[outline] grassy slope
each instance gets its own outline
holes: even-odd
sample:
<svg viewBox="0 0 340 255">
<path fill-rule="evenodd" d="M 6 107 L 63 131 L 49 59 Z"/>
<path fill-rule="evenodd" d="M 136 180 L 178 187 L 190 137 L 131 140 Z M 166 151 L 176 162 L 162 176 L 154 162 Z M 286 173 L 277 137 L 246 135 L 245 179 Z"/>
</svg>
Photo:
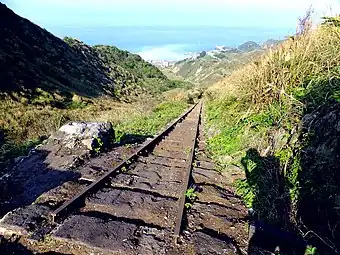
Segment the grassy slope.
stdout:
<svg viewBox="0 0 340 255">
<path fill-rule="evenodd" d="M 150 135 L 178 113 L 180 109 L 185 109 L 184 94 L 180 93 L 176 100 L 180 103 L 166 103 L 164 109 L 169 109 L 169 114 L 163 113 L 159 115 L 153 113 L 152 108 L 162 101 L 170 101 L 163 96 L 164 91 L 188 86 L 184 83 L 171 81 L 157 68 L 145 61 L 139 56 L 119 49 L 115 47 L 99 45 L 91 47 L 78 40 L 67 37 L 63 41 L 28 20 L 17 15 L 0 2 L 0 58 L 0 171 L 8 160 L 25 153 L 30 148 L 55 131 L 64 123 L 71 120 L 110 121 L 115 125 L 135 118 L 140 119 L 138 125 L 144 126 L 144 133 Z M 129 124 L 120 125 L 120 133 L 124 132 L 125 128 Z M 150 123 L 146 116 L 150 116 Z"/>
<path fill-rule="evenodd" d="M 170 97 L 165 94 L 157 97 L 144 96 L 134 103 L 123 103 L 114 101 L 110 99 L 98 99 L 93 103 L 89 103 L 81 108 L 67 109 L 57 109 L 50 106 L 38 107 L 34 106 L 20 105 L 16 102 L 10 105 L 10 101 L 6 101 L 8 105 L 4 109 L 0 104 L 0 125 L 8 127 L 5 134 L 6 136 L 0 147 L 0 169 L 13 158 L 27 153 L 29 149 L 40 143 L 42 139 L 48 136 L 66 122 L 75 120 L 84 121 L 108 121 L 112 123 L 116 132 L 116 143 L 123 139 L 128 138 L 127 135 L 140 136 L 148 137 L 153 135 L 163 127 L 170 121 L 175 118 L 188 107 L 186 100 L 186 92 L 179 93 L 175 90 L 174 94 Z"/>
<path fill-rule="evenodd" d="M 101 56 L 101 58 L 109 65 L 114 64 L 118 65 L 132 74 L 136 79 L 136 83 L 142 88 L 152 94 L 156 94 L 162 92 L 175 88 L 179 87 L 183 84 L 176 83 L 175 81 L 170 80 L 157 68 L 151 64 L 144 60 L 138 55 L 122 50 L 114 46 L 101 45 L 97 45 L 92 48 Z M 124 91 L 118 91 L 118 95 L 124 95 Z"/>
<path fill-rule="evenodd" d="M 209 147 L 215 158 L 226 171 L 230 171 L 231 167 L 237 165 L 244 174 L 245 178 L 235 183 L 238 192 L 243 198 L 248 207 L 253 207 L 258 213 L 260 219 L 285 229 L 292 230 L 303 229 L 303 233 L 315 229 L 323 238 L 339 245 L 331 231 L 335 225 L 329 227 L 311 226 L 302 226 L 301 215 L 297 214 L 299 200 L 302 196 L 301 188 L 307 193 L 312 193 L 316 187 L 301 187 L 298 179 L 301 170 L 300 163 L 301 150 L 308 140 L 309 133 L 301 136 L 297 131 L 302 117 L 320 107 L 333 104 L 340 101 L 340 28 L 333 25 L 320 27 L 316 30 L 291 39 L 276 50 L 270 52 L 260 60 L 253 63 L 235 72 L 231 76 L 212 87 L 207 93 L 208 98 L 206 119 L 208 123 L 210 137 Z M 322 210 L 317 203 L 310 210 Z M 323 197 L 320 193 L 313 193 L 316 200 L 318 196 Z M 330 219 L 329 224 L 337 224 Z"/>
<path fill-rule="evenodd" d="M 117 125 L 115 129 L 116 133 L 116 140 L 119 141 L 123 140 L 128 135 L 133 134 L 134 136 L 151 137 L 161 130 L 164 126 L 172 120 L 179 116 L 187 107 L 188 109 L 188 104 L 183 100 L 171 100 L 159 104 L 155 106 L 152 110 L 141 115 L 135 118 L 129 119 Z"/>
</svg>

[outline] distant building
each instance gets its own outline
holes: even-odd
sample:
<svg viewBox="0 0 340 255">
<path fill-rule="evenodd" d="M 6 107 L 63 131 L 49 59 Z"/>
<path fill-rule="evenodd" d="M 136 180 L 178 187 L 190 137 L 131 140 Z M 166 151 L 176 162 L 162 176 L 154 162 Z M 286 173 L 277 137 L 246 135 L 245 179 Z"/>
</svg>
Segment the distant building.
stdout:
<svg viewBox="0 0 340 255">
<path fill-rule="evenodd" d="M 172 66 L 177 62 L 175 61 L 159 60 L 149 60 L 148 62 L 156 66 L 157 66 L 165 68 L 171 66 Z"/>
<path fill-rule="evenodd" d="M 224 46 L 215 46 L 215 49 L 220 52 L 229 52 L 227 51 L 232 50 L 228 47 Z"/>
</svg>

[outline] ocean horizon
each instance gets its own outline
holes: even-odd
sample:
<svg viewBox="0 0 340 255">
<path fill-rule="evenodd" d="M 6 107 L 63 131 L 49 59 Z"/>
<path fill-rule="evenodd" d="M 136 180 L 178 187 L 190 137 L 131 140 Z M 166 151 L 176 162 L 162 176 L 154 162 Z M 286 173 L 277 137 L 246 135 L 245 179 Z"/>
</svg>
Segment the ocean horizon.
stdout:
<svg viewBox="0 0 340 255">
<path fill-rule="evenodd" d="M 212 50 L 218 45 L 222 45 L 230 47 L 235 47 L 247 41 L 254 41 L 260 44 L 269 39 L 282 39 L 295 32 L 285 28 L 224 27 L 209 26 L 205 27 L 186 27 L 164 26 L 143 26 L 137 27 L 125 26 L 110 26 L 106 27 L 91 27 L 87 28 L 69 27 L 46 28 L 60 38 L 67 36 L 76 38 L 90 45 L 95 45 L 100 44 L 117 46 L 118 48 L 138 54 L 147 60 L 158 60 L 177 61 L 186 58 L 193 53 L 205 50 Z"/>
</svg>

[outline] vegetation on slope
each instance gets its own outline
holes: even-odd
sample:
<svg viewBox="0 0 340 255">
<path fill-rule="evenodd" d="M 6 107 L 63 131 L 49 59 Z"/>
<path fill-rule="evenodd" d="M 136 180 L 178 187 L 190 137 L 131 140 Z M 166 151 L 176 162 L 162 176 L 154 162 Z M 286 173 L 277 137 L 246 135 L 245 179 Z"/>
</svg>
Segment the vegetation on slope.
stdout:
<svg viewBox="0 0 340 255">
<path fill-rule="evenodd" d="M 339 167 L 332 163 L 337 157 L 328 160 L 327 155 L 333 155 L 338 148 L 336 144 L 324 144 L 319 140 L 330 127 L 317 126 L 322 115 L 334 109 L 340 101 L 340 29 L 333 17 L 317 29 L 312 31 L 306 31 L 288 40 L 275 50 L 270 50 L 266 56 L 233 73 L 230 77 L 212 87 L 207 93 L 208 100 L 206 118 L 209 128 L 209 147 L 216 160 L 226 172 L 235 171 L 235 166 L 245 177 L 235 182 L 237 190 L 247 205 L 255 210 L 261 220 L 286 230 L 295 231 L 303 236 L 311 243 L 321 249 L 323 254 L 332 254 L 340 249 L 339 209 L 340 187 Z M 337 141 L 337 137 L 325 137 L 324 142 L 331 140 Z M 319 157 L 313 162 L 313 155 Z M 336 126 L 330 128 L 336 131 Z"/>
<path fill-rule="evenodd" d="M 250 41 L 243 44 L 236 48 L 232 48 L 207 52 L 203 51 L 196 57 L 183 60 L 176 63 L 172 66 L 163 69 L 169 78 L 170 77 L 178 76 L 192 83 L 201 85 L 202 86 L 207 86 L 215 83 L 230 75 L 235 70 L 257 58 L 267 49 L 275 46 L 281 42 L 274 40 L 269 40 L 261 46 L 259 44 Z"/>
<path fill-rule="evenodd" d="M 90 97 L 96 97 L 106 95 L 114 96 L 116 90 L 120 88 L 124 88 L 131 80 L 132 84 L 135 80 L 132 74 L 117 65 L 112 65 L 109 69 L 92 48 L 78 41 L 70 46 L 62 40 L 54 36 L 50 33 L 29 21 L 18 16 L 1 3 L 0 8 L 0 70 L 1 86 L 0 84 L 1 99 L 7 96 L 18 101 L 24 101 L 29 104 L 40 104 L 39 96 L 49 97 L 48 103 L 60 108 L 64 101 L 68 101 L 75 94 Z"/>
<path fill-rule="evenodd" d="M 185 83 L 171 81 L 157 68 L 145 61 L 140 57 L 112 46 L 99 46 L 91 47 L 78 40 L 68 37 L 62 40 L 29 21 L 18 16 L 4 5 L 0 3 L 0 141 L 0 170 L 8 160 L 23 154 L 66 122 L 74 120 L 93 121 L 109 121 L 116 125 L 129 119 L 138 118 L 149 116 L 152 108 L 166 98 L 160 93 L 175 88 L 186 87 Z M 155 123 L 148 124 L 147 131 L 151 128 L 150 134 L 168 119 L 162 114 L 152 117 Z M 177 110 L 186 105 L 179 102 L 178 106 L 170 104 L 167 108 L 174 106 Z M 169 113 L 170 118 L 174 116 Z"/>
<path fill-rule="evenodd" d="M 127 70 L 135 76 L 138 80 L 138 84 L 143 88 L 150 93 L 157 93 L 167 91 L 167 90 L 183 86 L 181 83 L 174 81 L 169 80 L 160 70 L 151 64 L 144 60 L 138 55 L 130 53 L 131 52 L 121 50 L 114 46 L 101 45 L 97 45 L 93 47 L 97 52 L 107 65 L 116 64 L 122 67 Z"/>
<path fill-rule="evenodd" d="M 144 92 L 152 93 L 166 90 L 177 87 L 177 83 L 170 81 L 159 69 L 145 61 L 140 56 L 109 46 L 99 46 L 91 47 L 78 40 L 66 37 L 64 41 L 56 37 L 47 31 L 25 19 L 21 18 L 1 3 L 0 8 L 0 66 L 1 70 L 0 75 L 1 80 L 0 91 L 2 98 L 7 96 L 19 101 L 24 101 L 29 104 L 52 104 L 56 107 L 62 107 L 64 103 L 70 101 L 74 94 L 93 98 L 101 96 L 110 96 L 122 100 L 128 100 Z M 40 98 L 47 98 L 44 103 Z"/>
<path fill-rule="evenodd" d="M 161 103 L 155 107 L 149 112 L 143 114 L 135 118 L 129 119 L 117 125 L 115 130 L 116 134 L 116 142 L 124 142 L 125 139 L 130 139 L 131 136 L 144 138 L 145 137 L 152 137 L 158 133 L 165 125 L 179 116 L 189 106 L 185 100 L 172 100 Z"/>
</svg>

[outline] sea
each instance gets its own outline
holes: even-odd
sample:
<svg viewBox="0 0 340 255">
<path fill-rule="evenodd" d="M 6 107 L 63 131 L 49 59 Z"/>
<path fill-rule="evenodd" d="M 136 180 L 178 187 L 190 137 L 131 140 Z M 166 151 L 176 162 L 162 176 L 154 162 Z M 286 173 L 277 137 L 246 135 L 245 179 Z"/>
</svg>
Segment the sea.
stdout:
<svg viewBox="0 0 340 255">
<path fill-rule="evenodd" d="M 49 31 L 62 38 L 68 36 L 76 38 L 90 45 L 104 44 L 105 45 L 113 45 L 125 50 L 141 55 L 145 60 L 158 60 L 177 61 L 186 58 L 192 54 L 198 52 L 205 50 L 211 50 L 218 46 L 222 46 L 235 47 L 247 41 L 254 41 L 260 44 L 269 39 L 276 39 L 281 40 L 294 33 L 293 29 L 283 28 L 240 27 L 223 27 L 214 26 L 198 27 L 150 26 L 109 26 L 107 27 L 89 27 L 85 28 L 73 27 L 62 27 L 48 28 Z"/>
</svg>

